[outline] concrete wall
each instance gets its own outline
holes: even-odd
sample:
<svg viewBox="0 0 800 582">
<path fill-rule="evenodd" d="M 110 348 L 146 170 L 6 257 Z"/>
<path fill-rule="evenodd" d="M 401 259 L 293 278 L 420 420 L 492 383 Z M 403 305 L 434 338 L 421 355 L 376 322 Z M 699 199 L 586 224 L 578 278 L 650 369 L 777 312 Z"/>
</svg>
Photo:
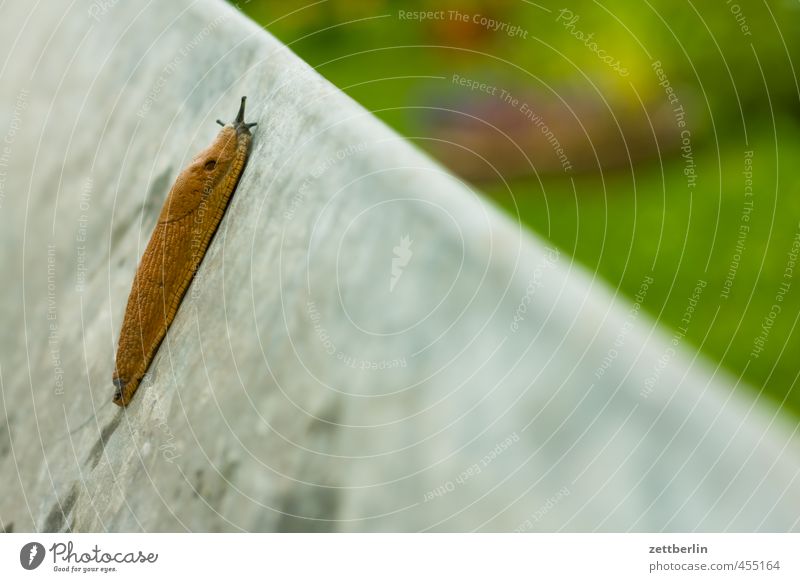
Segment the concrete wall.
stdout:
<svg viewBox="0 0 800 582">
<path fill-rule="evenodd" d="M 0 20 L 0 155 L 0 383 L 0 522 L 5 530 L 87 531 L 392 530 L 798 530 L 800 490 L 796 428 L 724 373 L 681 345 L 654 379 L 659 360 L 672 353 L 671 337 L 582 269 L 513 222 L 322 79 L 276 40 L 221 1 L 32 3 L 5 1 Z M 168 189 L 183 165 L 216 134 L 215 118 L 232 118 L 241 95 L 249 95 L 249 120 L 258 121 L 251 160 L 221 226 L 142 388 L 125 412 L 111 404 L 114 351 L 132 277 Z M 410 256 L 393 284 L 392 265 L 408 235 Z"/>
</svg>

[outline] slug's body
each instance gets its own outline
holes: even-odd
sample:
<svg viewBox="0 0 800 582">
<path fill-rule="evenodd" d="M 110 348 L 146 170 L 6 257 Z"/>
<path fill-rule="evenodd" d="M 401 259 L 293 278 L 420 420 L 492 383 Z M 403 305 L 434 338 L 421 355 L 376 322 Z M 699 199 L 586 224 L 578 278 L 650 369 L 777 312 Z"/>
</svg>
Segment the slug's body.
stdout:
<svg viewBox="0 0 800 582">
<path fill-rule="evenodd" d="M 113 381 L 117 389 L 113 400 L 117 405 L 125 406 L 129 403 L 175 316 L 184 295 L 217 229 L 246 164 L 252 139 L 250 128 L 257 124 L 244 122 L 245 96 L 236 119 L 232 124 L 219 123 L 223 128 L 209 147 L 198 154 L 180 174 L 168 195 L 134 278 L 120 334 Z"/>
</svg>

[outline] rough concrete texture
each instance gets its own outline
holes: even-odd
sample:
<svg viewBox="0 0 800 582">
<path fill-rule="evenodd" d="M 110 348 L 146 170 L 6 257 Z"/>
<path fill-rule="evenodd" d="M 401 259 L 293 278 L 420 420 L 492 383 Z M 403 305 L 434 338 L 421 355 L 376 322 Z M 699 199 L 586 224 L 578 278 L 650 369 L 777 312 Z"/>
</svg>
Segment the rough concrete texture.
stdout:
<svg viewBox="0 0 800 582">
<path fill-rule="evenodd" d="M 37 3 L 13 0 L 1 6 L 0 243 L 0 381 L 0 519 L 5 530 L 92 531 L 423 530 L 798 530 L 800 486 L 795 428 L 745 387 L 680 344 L 673 355 L 671 337 L 563 254 L 557 255 L 326 82 L 276 40 L 221 1 Z M 258 122 L 252 156 L 230 207 L 169 333 L 132 405 L 124 411 L 111 404 L 114 351 L 133 275 L 168 189 L 182 166 L 216 134 L 215 119 L 234 116 L 240 95 L 249 95 L 249 118 Z M 613 347 L 617 352 L 602 374 L 598 372 Z"/>
</svg>

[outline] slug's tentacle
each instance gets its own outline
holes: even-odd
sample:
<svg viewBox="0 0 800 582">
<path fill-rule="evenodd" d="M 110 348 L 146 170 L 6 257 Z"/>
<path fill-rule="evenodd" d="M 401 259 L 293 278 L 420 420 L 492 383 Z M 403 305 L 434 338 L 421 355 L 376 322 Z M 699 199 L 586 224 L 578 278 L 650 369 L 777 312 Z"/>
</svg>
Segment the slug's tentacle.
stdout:
<svg viewBox="0 0 800 582">
<path fill-rule="evenodd" d="M 245 97 L 243 97 L 235 122 L 224 126 L 210 146 L 198 154 L 190 164 L 180 173 L 170 191 L 135 275 L 120 334 L 113 380 L 116 389 L 113 401 L 120 406 L 127 405 L 138 387 L 167 331 L 218 227 L 246 164 L 252 139 L 249 129 L 257 124 L 244 122 Z"/>
<path fill-rule="evenodd" d="M 244 116 L 246 101 L 246 96 L 242 96 L 240 107 L 234 122 L 232 124 L 234 128 L 238 131 L 249 131 L 250 128 L 258 125 L 255 122 L 251 123 L 246 123 L 244 120 Z M 218 119 L 217 122 L 224 126 L 224 124 Z"/>
</svg>

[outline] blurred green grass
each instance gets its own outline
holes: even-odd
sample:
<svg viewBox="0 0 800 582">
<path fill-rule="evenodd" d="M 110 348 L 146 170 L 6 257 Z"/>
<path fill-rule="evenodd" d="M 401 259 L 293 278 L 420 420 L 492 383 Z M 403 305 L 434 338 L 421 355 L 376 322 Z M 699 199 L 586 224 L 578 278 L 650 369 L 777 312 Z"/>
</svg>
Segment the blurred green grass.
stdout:
<svg viewBox="0 0 800 582">
<path fill-rule="evenodd" d="M 296 11 L 280 2 L 250 2 L 239 6 L 326 77 L 387 123 L 426 150 L 431 132 L 417 108 L 431 106 L 430 94 L 453 95 L 453 72 L 519 87 L 532 84 L 532 74 L 551 84 L 587 86 L 623 100 L 665 98 L 651 71 L 651 60 L 661 60 L 673 86 L 683 95 L 692 120 L 693 154 L 699 171 L 696 189 L 688 189 L 679 152 L 625 169 L 587 173 L 509 179 L 510 190 L 500 182 L 482 182 L 478 187 L 526 224 L 632 299 L 645 275 L 655 279 L 642 305 L 650 315 L 672 330 L 679 329 L 692 291 L 699 280 L 708 282 L 684 335 L 686 341 L 779 404 L 800 413 L 798 378 L 800 282 L 793 282 L 758 358 L 750 353 L 775 300 L 800 222 L 800 175 L 795 162 L 800 154 L 798 87 L 791 60 L 800 62 L 798 6 L 783 1 L 759 6 L 741 2 L 751 35 L 744 35 L 728 4 L 681 4 L 660 0 L 642 6 L 620 0 L 600 4 L 586 0 L 569 3 L 584 29 L 594 31 L 609 53 L 622 56 L 632 75 L 622 80 L 554 22 L 553 15 L 562 5 L 543 3 L 545 10 L 518 1 L 398 2 L 387 0 L 330 0 Z M 396 11 L 456 8 L 466 12 L 484 12 L 513 23 L 522 23 L 532 36 L 527 45 L 505 35 L 448 28 L 436 23 L 412 23 L 399 20 Z M 744 150 L 753 150 L 754 202 L 744 249 L 727 297 L 721 295 L 731 271 L 744 204 Z"/>
<path fill-rule="evenodd" d="M 792 288 L 782 303 L 782 314 L 775 322 L 757 359 L 749 356 L 777 295 L 794 237 L 800 232 L 800 175 L 795 164 L 800 154 L 799 125 L 792 119 L 781 124 L 780 150 L 776 151 L 776 136 L 768 132 L 753 136 L 751 143 L 759 198 L 753 209 L 744 248 L 727 298 L 720 297 L 733 263 L 744 201 L 743 149 L 730 145 L 718 151 L 707 149 L 699 154 L 698 165 L 722 168 L 719 172 L 701 177 L 696 195 L 685 189 L 681 160 L 666 161 L 664 171 L 656 165 L 637 171 L 634 178 L 621 173 L 606 175 L 604 185 L 591 176 L 570 179 L 544 179 L 544 188 L 532 181 L 512 182 L 513 200 L 504 187 L 484 188 L 514 214 L 518 205 L 520 219 L 633 299 L 645 275 L 655 279 L 642 304 L 654 318 L 676 331 L 680 327 L 692 291 L 699 280 L 707 282 L 686 332 L 687 341 L 777 402 L 800 412 L 800 394 L 796 389 L 799 371 L 800 333 L 797 323 L 800 312 L 800 294 Z"/>
</svg>

